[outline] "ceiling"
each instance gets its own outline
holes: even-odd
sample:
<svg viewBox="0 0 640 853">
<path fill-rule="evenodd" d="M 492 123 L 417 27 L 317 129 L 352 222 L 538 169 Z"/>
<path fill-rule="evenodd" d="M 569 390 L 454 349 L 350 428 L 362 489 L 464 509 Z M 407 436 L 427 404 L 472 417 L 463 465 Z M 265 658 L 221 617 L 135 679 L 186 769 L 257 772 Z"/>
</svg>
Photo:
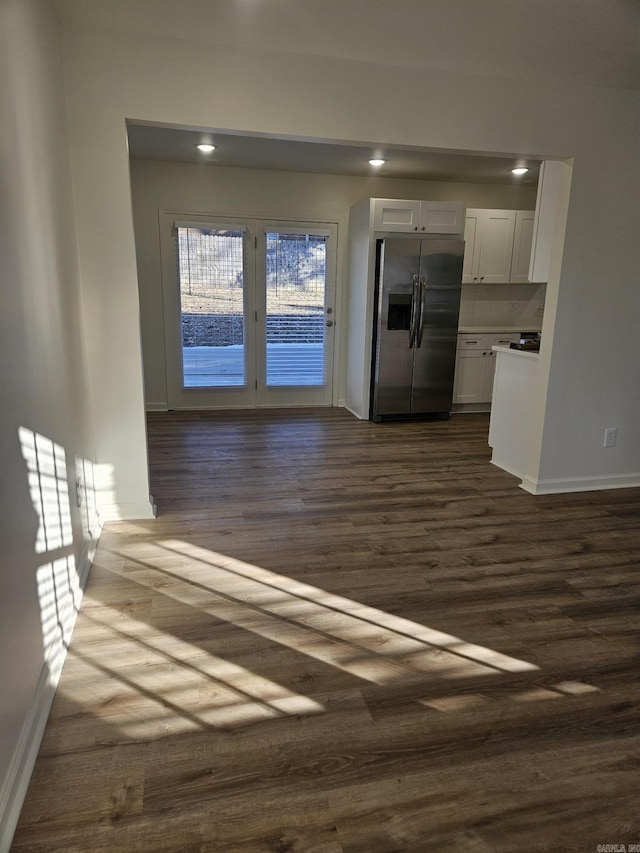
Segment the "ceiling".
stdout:
<svg viewBox="0 0 640 853">
<path fill-rule="evenodd" d="M 479 183 L 506 184 L 520 183 L 537 184 L 540 161 L 529 159 L 464 154 L 391 146 L 356 144 L 341 144 L 328 141 L 295 140 L 227 132 L 207 132 L 141 124 L 128 124 L 130 157 L 134 159 L 158 160 L 184 163 L 370 177 Z M 213 154 L 204 155 L 195 147 L 204 141 L 217 145 Z M 516 179 L 510 171 L 516 165 L 529 166 L 529 173 Z M 373 157 L 383 157 L 387 162 L 380 168 L 371 167 L 367 161 Z"/>
</svg>

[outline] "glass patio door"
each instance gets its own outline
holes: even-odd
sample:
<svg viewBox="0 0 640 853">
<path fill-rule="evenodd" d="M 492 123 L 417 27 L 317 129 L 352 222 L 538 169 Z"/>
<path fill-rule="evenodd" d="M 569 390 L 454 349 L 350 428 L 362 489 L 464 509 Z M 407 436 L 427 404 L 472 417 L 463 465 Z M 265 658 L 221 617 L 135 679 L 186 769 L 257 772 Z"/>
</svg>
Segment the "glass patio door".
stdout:
<svg viewBox="0 0 640 853">
<path fill-rule="evenodd" d="M 241 221 L 221 221 L 206 217 L 196 220 L 180 219 L 174 215 L 162 214 L 163 290 L 164 298 L 167 395 L 169 408 L 244 408 L 256 405 L 255 346 L 254 323 L 249 322 L 255 313 L 254 257 L 251 245 L 253 240 L 248 223 Z"/>
<path fill-rule="evenodd" d="M 258 405 L 331 405 L 332 392 L 333 350 L 335 324 L 333 307 L 335 295 L 335 228 L 327 225 L 304 225 L 276 222 L 262 223 L 257 240 L 259 285 L 257 297 L 258 311 L 257 338 Z"/>
<path fill-rule="evenodd" d="M 333 344 L 333 303 L 335 288 L 335 226 L 259 222 L 255 220 L 225 221 L 199 216 L 197 221 L 162 213 L 161 220 L 167 390 L 168 408 L 239 408 L 266 406 L 330 405 L 332 400 Z"/>
</svg>

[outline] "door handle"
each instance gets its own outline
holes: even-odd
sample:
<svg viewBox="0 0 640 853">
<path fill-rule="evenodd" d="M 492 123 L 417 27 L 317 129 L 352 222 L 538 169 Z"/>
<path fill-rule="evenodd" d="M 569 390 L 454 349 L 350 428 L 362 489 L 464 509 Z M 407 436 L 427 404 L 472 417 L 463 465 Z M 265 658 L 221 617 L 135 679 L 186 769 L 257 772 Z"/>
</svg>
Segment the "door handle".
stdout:
<svg viewBox="0 0 640 853">
<path fill-rule="evenodd" d="M 419 284 L 418 275 L 412 275 L 413 285 L 410 322 L 409 348 L 413 348 L 415 341 L 417 329 L 417 321 L 418 317 L 417 313 L 419 309 L 418 304 Z"/>
<path fill-rule="evenodd" d="M 426 276 L 423 274 L 420 278 L 419 287 L 419 315 L 417 337 L 417 349 L 421 346 L 424 324 L 424 313 L 423 306 L 424 296 L 426 292 L 427 285 L 426 280 Z"/>
<path fill-rule="evenodd" d="M 327 327 L 331 327 L 334 325 L 334 321 L 330 319 L 326 321 L 326 325 Z"/>
</svg>

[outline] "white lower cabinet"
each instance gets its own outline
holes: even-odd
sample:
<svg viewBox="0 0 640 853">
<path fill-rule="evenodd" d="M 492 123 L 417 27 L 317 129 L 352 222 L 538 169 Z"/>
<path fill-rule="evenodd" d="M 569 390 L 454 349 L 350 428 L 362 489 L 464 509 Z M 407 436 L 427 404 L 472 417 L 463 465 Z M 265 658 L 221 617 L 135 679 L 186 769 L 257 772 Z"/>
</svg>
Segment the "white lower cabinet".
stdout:
<svg viewBox="0 0 640 853">
<path fill-rule="evenodd" d="M 464 350 L 458 350 L 456 360 L 453 401 L 454 405 L 471 404 L 478 404 L 486 401 L 487 396 L 486 383 L 487 366 L 488 362 L 486 349 L 470 349 Z"/>
<path fill-rule="evenodd" d="M 477 335 L 467 333 L 458 335 L 453 402 L 459 412 L 466 408 L 471 411 L 489 411 L 492 396 L 495 368 L 495 354 L 491 348 L 496 345 L 508 346 L 512 342 L 517 342 L 521 336 L 518 332 L 508 333 L 487 332 Z"/>
</svg>

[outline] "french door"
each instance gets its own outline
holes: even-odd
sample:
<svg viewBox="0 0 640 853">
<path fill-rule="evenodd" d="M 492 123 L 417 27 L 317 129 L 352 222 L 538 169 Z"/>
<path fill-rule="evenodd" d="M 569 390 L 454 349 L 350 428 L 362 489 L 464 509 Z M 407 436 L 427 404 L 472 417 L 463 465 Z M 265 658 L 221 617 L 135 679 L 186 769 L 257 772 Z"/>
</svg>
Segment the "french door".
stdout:
<svg viewBox="0 0 640 853">
<path fill-rule="evenodd" d="M 327 224 L 206 217 L 189 218 L 161 212 L 161 237 L 168 408 L 225 408 L 265 406 L 331 405 L 332 399 L 336 241 L 336 225 Z"/>
</svg>

